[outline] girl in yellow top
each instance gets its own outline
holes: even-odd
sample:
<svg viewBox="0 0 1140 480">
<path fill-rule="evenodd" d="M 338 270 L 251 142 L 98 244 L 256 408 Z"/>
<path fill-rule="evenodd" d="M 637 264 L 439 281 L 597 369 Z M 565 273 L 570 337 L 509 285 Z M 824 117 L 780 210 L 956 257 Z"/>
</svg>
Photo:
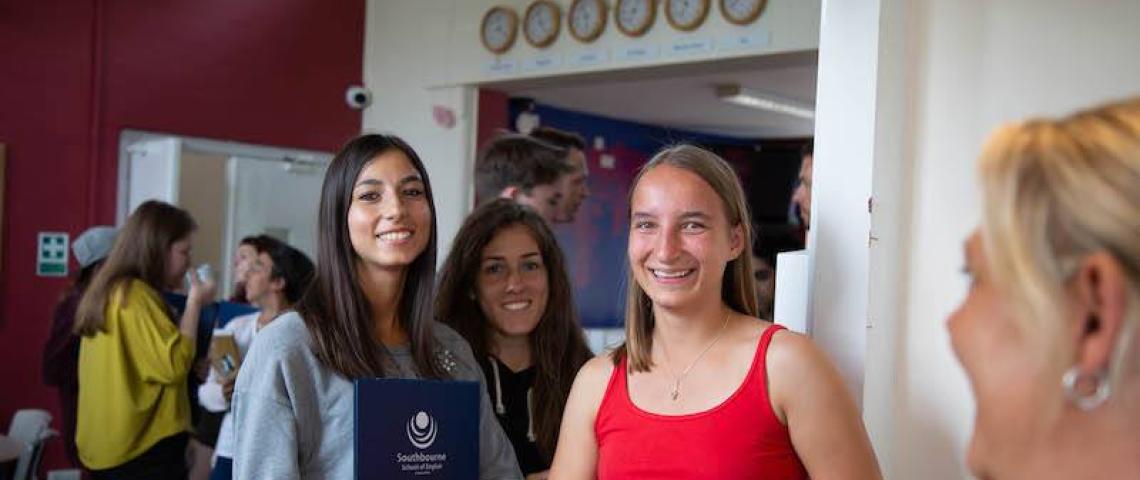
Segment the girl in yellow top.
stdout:
<svg viewBox="0 0 1140 480">
<path fill-rule="evenodd" d="M 93 478 L 186 478 L 185 452 L 190 411 L 186 380 L 194 358 L 195 338 L 201 306 L 213 297 L 214 284 L 200 282 L 193 276 L 184 314 L 176 325 L 159 291 L 178 287 L 190 263 L 191 238 L 197 224 L 186 211 L 162 202 L 148 201 L 137 208 L 123 227 L 105 263 L 79 303 L 75 331 L 82 336 L 79 363 L 79 389 L 76 442 L 81 462 L 92 471 Z"/>
</svg>

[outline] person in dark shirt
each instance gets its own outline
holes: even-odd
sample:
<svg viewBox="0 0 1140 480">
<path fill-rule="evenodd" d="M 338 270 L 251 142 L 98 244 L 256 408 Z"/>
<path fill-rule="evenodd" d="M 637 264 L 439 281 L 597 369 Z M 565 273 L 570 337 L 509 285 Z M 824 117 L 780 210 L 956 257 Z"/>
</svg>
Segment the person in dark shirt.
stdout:
<svg viewBox="0 0 1140 480">
<path fill-rule="evenodd" d="M 564 406 L 577 371 L 591 356 L 578 322 L 563 254 L 546 222 L 531 209 L 509 200 L 499 199 L 479 207 L 469 216 L 460 230 L 442 270 L 436 305 L 438 320 L 451 326 L 469 342 L 484 371 L 488 392 L 500 423 L 514 447 L 522 472 L 530 478 L 542 477 L 550 466 L 558 435 Z"/>
<path fill-rule="evenodd" d="M 57 388 L 60 401 L 63 440 L 67 455 L 73 466 L 81 466 L 75 444 L 75 432 L 78 386 L 77 369 L 79 353 L 79 337 L 72 332 L 78 303 L 91 279 L 102 265 L 114 242 L 118 230 L 108 226 L 96 226 L 85 231 L 74 240 L 71 247 L 80 269 L 74 281 L 67 289 L 53 311 L 51 332 L 44 346 L 42 362 L 43 383 Z"/>
</svg>

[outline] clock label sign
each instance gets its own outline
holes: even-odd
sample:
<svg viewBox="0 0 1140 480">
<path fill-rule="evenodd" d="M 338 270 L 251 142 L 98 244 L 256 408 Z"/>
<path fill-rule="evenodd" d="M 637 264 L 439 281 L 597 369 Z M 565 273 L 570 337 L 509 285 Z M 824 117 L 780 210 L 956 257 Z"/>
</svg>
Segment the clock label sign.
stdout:
<svg viewBox="0 0 1140 480">
<path fill-rule="evenodd" d="M 517 64 L 514 59 L 506 58 L 495 58 L 495 59 L 487 63 L 485 67 L 485 71 L 490 74 L 494 74 L 498 75 L 515 73 L 517 69 Z"/>
<path fill-rule="evenodd" d="M 597 65 L 608 62 L 609 58 L 608 52 L 604 50 L 581 50 L 571 55 L 568 62 L 570 66 L 581 67 Z"/>
<path fill-rule="evenodd" d="M 667 51 L 670 56 L 680 56 L 689 55 L 712 52 L 714 49 L 714 42 L 709 38 L 688 38 L 675 41 L 667 46 Z"/>
<path fill-rule="evenodd" d="M 756 49 L 768 47 L 771 43 L 771 35 L 768 30 L 761 28 L 753 32 L 727 35 L 720 38 L 718 48 L 723 51 Z"/>
<path fill-rule="evenodd" d="M 548 70 L 561 67 L 562 63 L 562 60 L 560 56 L 545 55 L 539 55 L 524 59 L 522 66 L 522 70 L 528 72 Z"/>
<path fill-rule="evenodd" d="M 657 58 L 659 53 L 659 49 L 656 45 L 640 44 L 636 44 L 619 49 L 616 55 L 617 60 L 622 61 L 639 61 Z"/>
</svg>

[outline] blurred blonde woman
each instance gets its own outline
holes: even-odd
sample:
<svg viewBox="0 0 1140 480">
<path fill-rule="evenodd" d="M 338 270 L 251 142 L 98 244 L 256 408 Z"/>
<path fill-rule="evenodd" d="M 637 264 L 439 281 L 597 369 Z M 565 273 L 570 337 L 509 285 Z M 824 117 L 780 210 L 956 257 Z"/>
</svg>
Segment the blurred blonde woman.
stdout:
<svg viewBox="0 0 1140 480">
<path fill-rule="evenodd" d="M 1140 371 L 1135 345 L 1140 311 L 1140 97 L 1055 120 L 1034 120 L 1001 128 L 992 136 L 980 159 L 979 171 L 984 200 L 984 222 L 966 243 L 966 264 L 972 281 L 968 296 L 948 321 L 953 346 L 970 379 L 977 402 L 975 427 L 968 454 L 969 466 L 980 479 L 1138 478 L 1140 472 Z"/>
</svg>

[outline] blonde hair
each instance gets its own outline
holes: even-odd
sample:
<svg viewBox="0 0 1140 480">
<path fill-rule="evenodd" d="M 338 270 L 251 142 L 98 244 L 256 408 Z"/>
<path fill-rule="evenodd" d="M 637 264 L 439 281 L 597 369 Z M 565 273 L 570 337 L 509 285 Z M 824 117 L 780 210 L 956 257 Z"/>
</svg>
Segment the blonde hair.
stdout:
<svg viewBox="0 0 1140 480">
<path fill-rule="evenodd" d="M 984 218 L 981 234 L 994 280 L 1011 294 L 1023 332 L 1038 332 L 1032 336 L 1042 344 L 1041 354 L 1058 363 L 1072 355 L 1064 341 L 1065 286 L 1083 257 L 1094 252 L 1108 252 L 1122 265 L 1129 282 L 1129 309 L 1110 369 L 1110 382 L 1117 386 L 1137 319 L 1140 290 L 1140 98 L 1135 98 L 1055 119 L 1038 119 L 1002 127 L 991 136 L 979 161 L 979 174 L 984 197 Z"/>
<path fill-rule="evenodd" d="M 690 172 L 698 176 L 718 193 L 730 227 L 741 227 L 743 245 L 747 247 L 752 243 L 752 230 L 748 205 L 738 177 L 729 164 L 712 152 L 690 145 L 679 145 L 659 151 L 639 172 L 632 184 L 629 194 L 629 203 L 631 209 L 633 194 L 642 177 L 649 171 L 661 165 L 667 165 Z M 626 342 L 613 353 L 613 360 L 616 366 L 624 356 L 629 355 L 628 368 L 634 372 L 649 371 L 653 365 L 651 360 L 652 334 L 655 323 L 652 310 L 652 302 L 633 276 L 631 270 L 626 277 L 627 286 L 625 325 Z M 745 247 L 739 256 L 726 265 L 721 292 L 722 299 L 731 309 L 754 317 L 758 315 L 758 310 L 752 273 L 751 256 Z"/>
</svg>

